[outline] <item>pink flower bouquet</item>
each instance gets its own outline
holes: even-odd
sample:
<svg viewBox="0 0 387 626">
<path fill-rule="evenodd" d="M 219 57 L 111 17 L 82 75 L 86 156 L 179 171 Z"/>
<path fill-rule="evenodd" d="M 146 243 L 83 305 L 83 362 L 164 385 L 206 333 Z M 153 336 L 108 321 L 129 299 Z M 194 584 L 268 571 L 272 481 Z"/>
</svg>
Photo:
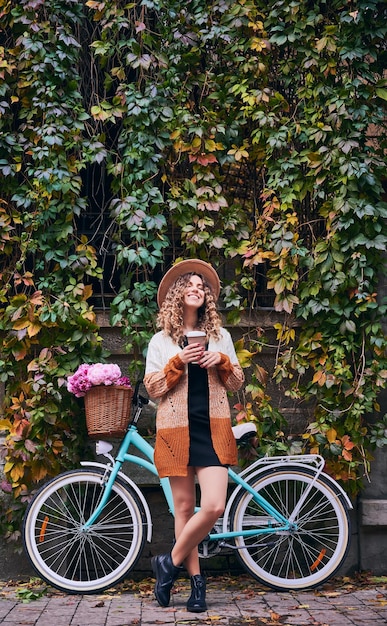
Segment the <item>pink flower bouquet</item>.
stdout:
<svg viewBox="0 0 387 626">
<path fill-rule="evenodd" d="M 128 377 L 122 376 L 121 371 L 119 366 L 115 364 L 95 363 L 97 364 L 84 364 L 80 365 L 76 372 L 68 377 L 67 384 L 67 389 L 77 397 L 83 397 L 91 387 L 103 385 L 108 385 L 121 386 L 131 388 L 131 383 Z"/>
</svg>

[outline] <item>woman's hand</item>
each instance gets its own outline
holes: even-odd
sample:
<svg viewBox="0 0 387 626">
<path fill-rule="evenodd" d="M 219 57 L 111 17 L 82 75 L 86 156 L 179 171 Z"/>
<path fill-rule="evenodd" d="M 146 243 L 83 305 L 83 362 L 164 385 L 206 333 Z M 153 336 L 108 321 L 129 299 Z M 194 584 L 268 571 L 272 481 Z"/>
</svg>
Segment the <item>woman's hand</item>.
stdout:
<svg viewBox="0 0 387 626">
<path fill-rule="evenodd" d="M 186 345 L 180 354 L 180 358 L 184 364 L 193 363 L 197 363 L 203 368 L 207 369 L 216 365 L 221 362 L 221 356 L 219 352 L 205 351 L 202 345 L 198 343 Z"/>
<path fill-rule="evenodd" d="M 199 365 L 204 368 L 207 369 L 216 365 L 220 363 L 221 359 L 221 354 L 218 352 L 208 351 L 204 351 L 203 355 L 199 361 Z"/>
<path fill-rule="evenodd" d="M 182 351 L 179 356 L 184 364 L 193 363 L 195 362 L 198 363 L 202 357 L 204 353 L 204 347 L 199 343 L 193 343 L 184 347 Z"/>
</svg>

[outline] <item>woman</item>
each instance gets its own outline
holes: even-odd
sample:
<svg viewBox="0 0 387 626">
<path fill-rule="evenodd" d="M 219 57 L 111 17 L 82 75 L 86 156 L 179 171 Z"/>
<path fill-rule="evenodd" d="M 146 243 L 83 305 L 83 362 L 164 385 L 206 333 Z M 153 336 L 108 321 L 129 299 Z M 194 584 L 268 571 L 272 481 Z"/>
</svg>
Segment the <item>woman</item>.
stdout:
<svg viewBox="0 0 387 626">
<path fill-rule="evenodd" d="M 168 606 L 172 587 L 184 563 L 191 579 L 191 594 L 186 607 L 191 612 L 206 611 L 205 582 L 200 572 L 198 546 L 211 530 L 225 507 L 228 479 L 227 466 L 237 464 L 237 449 L 231 426 L 231 420 L 227 391 L 237 391 L 245 380 L 229 332 L 223 328 L 215 306 L 220 290 L 219 278 L 212 266 L 202 260 L 185 260 L 173 266 L 164 276 L 158 289 L 158 304 L 160 309 L 157 322 L 161 330 L 152 337 L 148 350 L 144 383 L 150 396 L 159 399 L 156 422 L 155 464 L 161 477 L 169 477 L 173 496 L 175 515 L 175 543 L 170 554 L 160 555 L 152 558 L 152 566 L 156 577 L 155 596 L 160 606 Z M 204 348 L 198 343 L 188 344 L 186 338 L 187 332 L 198 330 L 206 332 L 207 344 Z M 196 504 L 195 475 L 200 487 L 201 496 L 200 511 L 194 514 Z"/>
</svg>

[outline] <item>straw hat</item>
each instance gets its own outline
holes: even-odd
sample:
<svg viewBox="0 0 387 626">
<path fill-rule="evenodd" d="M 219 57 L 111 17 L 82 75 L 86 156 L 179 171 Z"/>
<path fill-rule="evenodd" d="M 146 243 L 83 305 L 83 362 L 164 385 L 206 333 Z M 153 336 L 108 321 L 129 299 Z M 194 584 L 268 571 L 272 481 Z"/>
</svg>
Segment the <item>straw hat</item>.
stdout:
<svg viewBox="0 0 387 626">
<path fill-rule="evenodd" d="M 210 286 L 213 295 L 216 301 L 218 299 L 220 291 L 220 283 L 218 275 L 212 266 L 208 263 L 199 259 L 188 259 L 177 263 L 169 269 L 161 280 L 158 290 L 157 299 L 158 305 L 160 308 L 164 301 L 167 293 L 170 287 L 179 276 L 189 273 L 194 273 L 202 276 Z"/>
</svg>

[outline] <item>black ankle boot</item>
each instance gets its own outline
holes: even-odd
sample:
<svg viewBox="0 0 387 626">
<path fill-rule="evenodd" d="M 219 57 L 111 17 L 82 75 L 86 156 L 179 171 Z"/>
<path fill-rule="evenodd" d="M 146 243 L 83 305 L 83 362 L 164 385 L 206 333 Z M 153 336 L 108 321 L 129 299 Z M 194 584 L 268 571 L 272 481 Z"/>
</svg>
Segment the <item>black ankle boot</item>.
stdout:
<svg viewBox="0 0 387 626">
<path fill-rule="evenodd" d="M 207 607 L 205 599 L 206 593 L 206 583 L 204 577 L 201 575 L 196 575 L 191 577 L 191 595 L 187 603 L 187 610 L 191 612 L 199 613 L 207 610 Z"/>
<path fill-rule="evenodd" d="M 174 565 L 170 554 L 166 554 L 152 557 L 151 562 L 152 568 L 156 578 L 156 582 L 154 591 L 156 599 L 160 606 L 165 607 L 169 606 L 171 589 L 181 570 L 181 568 Z"/>
</svg>

